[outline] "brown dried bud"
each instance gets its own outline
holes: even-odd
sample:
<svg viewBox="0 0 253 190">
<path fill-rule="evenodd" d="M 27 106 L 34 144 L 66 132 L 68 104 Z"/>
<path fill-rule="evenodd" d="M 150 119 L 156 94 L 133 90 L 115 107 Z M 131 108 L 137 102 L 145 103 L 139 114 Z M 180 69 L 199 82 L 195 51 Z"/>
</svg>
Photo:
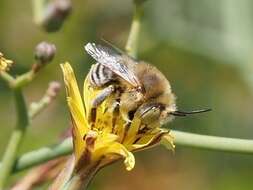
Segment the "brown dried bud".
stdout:
<svg viewBox="0 0 253 190">
<path fill-rule="evenodd" d="M 38 44 L 35 49 L 35 57 L 36 61 L 40 64 L 45 64 L 49 62 L 53 59 L 56 52 L 56 48 L 55 45 L 47 42 L 42 42 Z"/>
<path fill-rule="evenodd" d="M 72 5 L 70 0 L 55 0 L 48 4 L 48 5 L 45 9 L 45 13 L 44 18 L 42 22 L 42 24 L 46 31 L 50 32 L 54 32 L 60 29 L 65 19 L 66 19 L 70 12 L 72 8 Z"/>
</svg>

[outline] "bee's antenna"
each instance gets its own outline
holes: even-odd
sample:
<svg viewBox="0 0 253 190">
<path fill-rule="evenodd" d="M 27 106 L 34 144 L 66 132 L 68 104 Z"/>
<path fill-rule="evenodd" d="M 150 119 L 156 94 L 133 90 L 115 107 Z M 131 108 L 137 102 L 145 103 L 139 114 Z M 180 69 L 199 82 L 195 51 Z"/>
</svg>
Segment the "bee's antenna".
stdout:
<svg viewBox="0 0 253 190">
<path fill-rule="evenodd" d="M 192 111 L 180 111 L 178 110 L 171 113 L 169 114 L 176 116 L 185 116 L 193 114 L 201 113 L 210 111 L 213 110 L 209 108 L 209 109 L 196 110 Z"/>
</svg>

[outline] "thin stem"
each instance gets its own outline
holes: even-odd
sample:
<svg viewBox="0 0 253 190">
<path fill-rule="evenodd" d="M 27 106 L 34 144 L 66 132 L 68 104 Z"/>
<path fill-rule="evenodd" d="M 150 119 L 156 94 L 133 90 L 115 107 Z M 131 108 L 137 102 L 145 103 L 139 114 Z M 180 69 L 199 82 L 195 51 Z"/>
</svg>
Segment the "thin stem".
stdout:
<svg viewBox="0 0 253 190">
<path fill-rule="evenodd" d="M 24 98 L 21 89 L 15 89 L 14 92 L 15 101 L 17 113 L 17 124 L 11 136 L 5 152 L 2 161 L 2 166 L 0 172 L 0 190 L 2 190 L 15 164 L 17 153 L 25 132 L 28 125 L 28 118 L 27 111 Z"/>
<path fill-rule="evenodd" d="M 21 171 L 48 161 L 58 157 L 64 156 L 70 154 L 72 151 L 72 138 L 68 138 L 61 143 L 57 145 L 54 146 L 44 147 L 34 151 L 29 152 L 23 155 L 18 159 L 17 160 L 16 164 L 13 169 L 13 172 L 16 172 Z"/>
<path fill-rule="evenodd" d="M 128 38 L 125 49 L 126 49 L 126 52 L 131 56 L 136 58 L 137 56 L 138 43 L 140 34 L 141 23 L 141 19 L 143 14 L 143 6 L 142 8 L 143 3 L 142 1 L 140 2 L 134 1 L 134 13 L 132 22 L 129 35 Z"/>
<path fill-rule="evenodd" d="M 86 190 L 91 181 L 99 169 L 99 162 L 94 162 L 96 163 L 90 163 L 85 166 L 82 167 L 81 171 L 80 171 L 77 173 L 74 171 L 71 178 L 64 185 L 61 189 L 62 190 L 79 190 L 81 189 Z"/>
<path fill-rule="evenodd" d="M 10 86 L 11 82 L 12 84 L 15 79 L 11 76 L 11 75 L 4 71 L 0 71 L 0 75 L 4 81 L 5 80 Z"/>
<path fill-rule="evenodd" d="M 36 116 L 49 105 L 51 101 L 50 97 L 46 96 L 44 96 L 39 102 L 35 103 L 34 103 L 30 106 L 29 113 L 29 118 L 32 119 Z"/>
<path fill-rule="evenodd" d="M 11 87 L 14 89 L 21 88 L 29 83 L 33 80 L 36 75 L 36 73 L 32 70 L 29 71 L 17 77 L 13 82 Z"/>
<path fill-rule="evenodd" d="M 171 133 L 175 138 L 175 144 L 177 145 L 190 147 L 211 150 L 229 152 L 238 153 L 253 154 L 253 140 L 240 139 L 234 138 L 219 137 L 213 136 L 203 135 L 177 131 L 173 130 Z"/>
<path fill-rule="evenodd" d="M 210 150 L 216 151 L 220 151 L 236 153 L 249 154 L 253 154 L 253 140 L 231 138 L 212 136 L 195 134 L 186 132 L 182 132 L 174 130 L 172 130 L 171 133 L 175 138 L 175 142 L 176 146 L 182 146 L 191 147 Z M 17 160 L 16 164 L 13 169 L 13 172 L 18 172 L 23 170 L 45 162 L 52 159 L 62 156 L 70 154 L 72 151 L 72 141 L 70 137 L 60 144 L 53 147 L 44 147 L 34 151 L 27 153 L 23 155 Z"/>
<path fill-rule="evenodd" d="M 21 75 L 16 78 L 12 77 L 11 75 L 4 71 L 0 71 L 0 74 L 1 78 L 7 82 L 11 89 L 20 89 L 24 86 L 26 85 L 33 80 L 36 75 L 34 71 L 32 70 L 29 71 Z"/>
<path fill-rule="evenodd" d="M 48 88 L 42 98 L 37 102 L 32 102 L 29 108 L 29 112 L 28 112 L 30 120 L 31 120 L 47 107 L 51 102 L 55 99 L 59 92 L 61 87 L 60 83 L 56 81 L 51 81 L 49 84 Z"/>
</svg>

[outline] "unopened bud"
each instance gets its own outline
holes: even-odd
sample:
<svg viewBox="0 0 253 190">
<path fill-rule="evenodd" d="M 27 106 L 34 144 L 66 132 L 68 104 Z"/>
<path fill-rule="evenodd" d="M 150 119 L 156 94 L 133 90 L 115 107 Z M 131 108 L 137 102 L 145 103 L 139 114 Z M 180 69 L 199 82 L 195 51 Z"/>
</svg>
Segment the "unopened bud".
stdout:
<svg viewBox="0 0 253 190">
<path fill-rule="evenodd" d="M 71 1 L 69 0 L 55 0 L 51 2 L 50 2 L 45 9 L 44 16 L 43 15 L 42 25 L 45 29 L 45 30 L 49 32 L 53 32 L 59 30 L 61 27 L 65 19 L 66 19 L 70 12 L 72 7 Z"/>
<path fill-rule="evenodd" d="M 49 83 L 49 85 L 48 89 L 46 93 L 46 95 L 52 99 L 56 97 L 59 92 L 61 88 L 61 84 L 60 83 L 56 81 L 53 81 Z"/>
<path fill-rule="evenodd" d="M 56 48 L 55 45 L 47 42 L 42 42 L 38 44 L 35 49 L 35 58 L 38 63 L 42 65 L 47 63 L 51 61 L 54 57 L 56 52 Z"/>
</svg>

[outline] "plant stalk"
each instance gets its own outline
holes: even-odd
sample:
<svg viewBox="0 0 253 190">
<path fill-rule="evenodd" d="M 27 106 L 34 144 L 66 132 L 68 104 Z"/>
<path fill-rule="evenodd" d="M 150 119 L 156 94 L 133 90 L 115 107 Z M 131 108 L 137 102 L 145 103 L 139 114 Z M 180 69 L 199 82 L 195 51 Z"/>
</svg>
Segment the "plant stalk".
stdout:
<svg viewBox="0 0 253 190">
<path fill-rule="evenodd" d="M 89 187 L 88 186 L 95 175 L 98 172 L 99 168 L 99 163 L 92 163 L 92 164 L 82 168 L 81 171 L 77 172 L 74 172 L 74 173 L 70 180 L 65 184 L 61 190 L 85 190 Z"/>
<path fill-rule="evenodd" d="M 196 134 L 178 131 L 173 130 L 171 133 L 175 138 L 175 144 L 177 145 L 190 147 L 203 149 L 210 150 L 227 152 L 236 153 L 253 154 L 253 140 L 247 139 L 229 138 L 225 137 L 221 137 L 205 135 Z"/>
<path fill-rule="evenodd" d="M 134 13 L 132 22 L 128 38 L 125 48 L 127 53 L 131 56 L 135 58 L 137 57 L 138 45 L 140 33 L 141 24 L 141 20 L 143 13 L 143 2 L 138 2 L 134 1 Z"/>
<path fill-rule="evenodd" d="M 14 167 L 16 161 L 17 153 L 21 143 L 27 127 L 29 123 L 27 111 L 25 102 L 21 89 L 15 89 L 14 92 L 15 103 L 17 112 L 17 123 L 15 128 L 12 133 L 8 144 L 5 152 L 2 159 L 2 163 L 0 173 L 0 190 L 3 190 L 6 182 Z"/>
<path fill-rule="evenodd" d="M 253 155 L 253 140 L 249 139 L 243 139 L 222 137 L 205 135 L 196 134 L 185 132 L 178 131 L 174 130 L 171 130 L 171 134 L 175 139 L 175 146 L 190 147 L 197 148 L 207 150 L 227 152 Z M 70 154 L 73 151 L 72 140 L 70 137 L 60 144 L 55 146 L 42 147 L 42 148 L 24 154 L 18 158 L 12 172 L 17 172 L 22 171 L 50 160 L 62 156 Z"/>
</svg>

